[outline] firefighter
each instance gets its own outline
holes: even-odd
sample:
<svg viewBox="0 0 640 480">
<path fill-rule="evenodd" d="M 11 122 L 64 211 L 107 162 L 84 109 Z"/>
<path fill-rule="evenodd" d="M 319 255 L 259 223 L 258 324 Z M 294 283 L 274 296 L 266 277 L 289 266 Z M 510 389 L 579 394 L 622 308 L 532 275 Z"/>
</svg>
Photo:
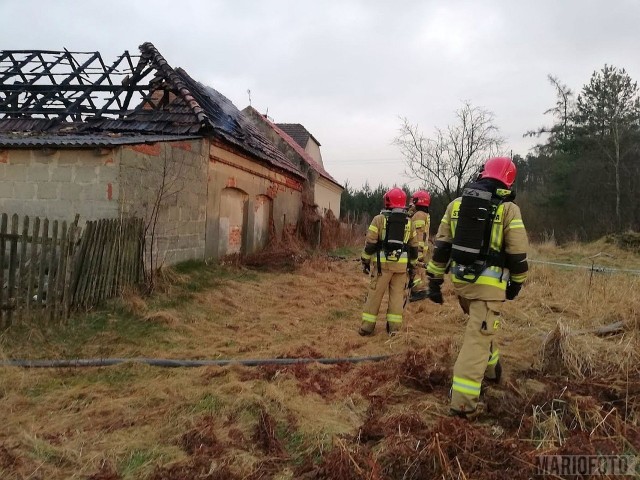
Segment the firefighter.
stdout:
<svg viewBox="0 0 640 480">
<path fill-rule="evenodd" d="M 418 242 L 415 230 L 406 210 L 406 194 L 401 188 L 392 188 L 383 196 L 384 210 L 373 218 L 367 232 L 365 246 L 361 256 L 363 272 L 371 275 L 368 293 L 362 315 L 362 323 L 358 333 L 364 336 L 373 334 L 379 309 L 384 295 L 388 289 L 388 306 L 386 318 L 386 329 L 391 336 L 400 330 L 406 301 L 405 294 L 409 279 L 413 277 L 413 272 L 418 256 Z M 375 263 L 374 273 L 370 273 L 372 258 Z"/>
<path fill-rule="evenodd" d="M 483 405 L 479 401 L 482 379 L 499 383 L 502 371 L 496 336 L 500 326 L 500 313 L 504 300 L 513 300 L 517 296 L 526 278 L 528 269 L 527 259 L 528 239 L 519 208 L 513 201 L 515 196 L 510 189 L 516 177 L 516 167 L 510 158 L 498 157 L 487 161 L 477 180 L 466 187 L 462 197 L 456 199 L 449 205 L 439 226 L 432 259 L 427 266 L 427 274 L 429 278 L 429 298 L 436 303 L 443 303 L 441 288 L 445 271 L 451 268 L 451 279 L 460 304 L 464 312 L 469 315 L 462 346 L 454 367 L 450 402 L 451 414 L 471 418 L 481 413 Z"/>
<path fill-rule="evenodd" d="M 430 195 L 427 191 L 419 190 L 413 194 L 410 209 L 412 222 L 415 227 L 418 241 L 418 260 L 415 271 L 415 279 L 412 284 L 411 293 L 409 300 L 411 302 L 422 300 L 427 298 L 427 289 L 425 263 L 425 256 L 428 250 L 428 243 L 427 243 L 430 226 L 430 222 L 429 207 L 431 199 Z"/>
</svg>

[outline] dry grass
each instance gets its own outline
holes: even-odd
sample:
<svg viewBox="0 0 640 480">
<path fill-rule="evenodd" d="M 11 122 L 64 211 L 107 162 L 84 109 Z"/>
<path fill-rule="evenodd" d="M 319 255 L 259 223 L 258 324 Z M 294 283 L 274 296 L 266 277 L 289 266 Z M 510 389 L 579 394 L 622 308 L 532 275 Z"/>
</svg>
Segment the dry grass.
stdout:
<svg viewBox="0 0 640 480">
<path fill-rule="evenodd" d="M 596 355 L 603 353 L 597 351 L 593 343 L 594 339 L 590 337 L 574 335 L 561 321 L 556 326 L 546 338 L 540 352 L 540 367 L 541 371 L 548 374 L 557 375 L 567 374 L 574 378 L 584 378 L 594 373 L 596 366 Z"/>
<path fill-rule="evenodd" d="M 53 370 L 0 369 L 0 478 L 20 479 L 316 478 L 500 478 L 506 470 L 513 478 L 526 478 L 532 471 L 533 456 L 541 452 L 597 452 L 615 448 L 617 453 L 638 453 L 640 446 L 640 397 L 639 346 L 640 278 L 533 266 L 530 280 L 517 301 L 505 304 L 501 344 L 506 380 L 502 387 L 488 389 L 489 414 L 475 425 L 445 417 L 450 370 L 464 330 L 464 320 L 447 281 L 444 307 L 426 302 L 410 303 L 401 334 L 390 339 L 383 332 L 383 315 L 375 337 L 363 338 L 356 334 L 368 279 L 361 274 L 357 258 L 346 251 L 337 256 L 307 255 L 293 271 L 252 270 L 243 266 L 219 267 L 191 263 L 164 272 L 155 295 L 147 299 L 130 292 L 119 302 L 63 327 L 21 326 L 0 335 L 0 358 L 132 356 L 180 358 L 334 357 L 388 353 L 397 355 L 386 362 L 338 366 L 240 367 L 165 370 L 133 364 L 104 368 Z M 537 246 L 536 253 L 550 259 L 584 258 L 605 244 L 560 250 L 550 245 Z M 624 333 L 602 338 L 575 332 L 622 320 L 626 323 Z M 639 266 L 640 258 L 606 244 L 612 265 Z"/>
</svg>

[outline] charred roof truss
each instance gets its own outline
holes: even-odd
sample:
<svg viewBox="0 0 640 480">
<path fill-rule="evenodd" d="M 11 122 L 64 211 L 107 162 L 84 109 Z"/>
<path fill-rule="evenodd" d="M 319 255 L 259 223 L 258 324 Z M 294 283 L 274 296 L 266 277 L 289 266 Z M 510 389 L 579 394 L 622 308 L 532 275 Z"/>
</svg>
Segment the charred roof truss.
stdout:
<svg viewBox="0 0 640 480">
<path fill-rule="evenodd" d="M 136 106 L 142 100 L 149 101 L 150 82 L 153 78 L 154 68 L 147 57 L 131 55 L 127 50 L 108 65 L 99 52 L 81 52 L 36 50 L 32 51 L 0 51 L 0 118 L 34 118 L 57 119 L 61 121 L 84 121 L 87 117 L 120 116 L 131 110 L 132 100 Z"/>
</svg>

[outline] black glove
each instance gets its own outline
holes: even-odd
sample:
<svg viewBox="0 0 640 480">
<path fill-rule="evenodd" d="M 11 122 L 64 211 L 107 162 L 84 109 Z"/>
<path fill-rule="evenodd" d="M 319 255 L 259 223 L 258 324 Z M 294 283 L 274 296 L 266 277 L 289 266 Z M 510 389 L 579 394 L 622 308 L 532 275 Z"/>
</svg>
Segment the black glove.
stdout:
<svg viewBox="0 0 640 480">
<path fill-rule="evenodd" d="M 415 268 L 413 265 L 409 265 L 411 266 L 408 266 L 407 272 L 410 279 L 413 279 L 415 276 Z"/>
<path fill-rule="evenodd" d="M 370 260 L 361 259 L 362 266 L 363 270 L 363 273 L 368 274 L 370 274 Z"/>
<path fill-rule="evenodd" d="M 506 298 L 507 300 L 511 300 L 515 299 L 518 295 L 522 287 L 522 284 L 509 280 L 507 284 L 506 291 Z"/>
<path fill-rule="evenodd" d="M 444 303 L 442 294 L 441 290 L 441 286 L 444 280 L 440 279 L 430 278 L 429 280 L 427 297 L 433 302 L 438 304 L 442 304 Z"/>
</svg>

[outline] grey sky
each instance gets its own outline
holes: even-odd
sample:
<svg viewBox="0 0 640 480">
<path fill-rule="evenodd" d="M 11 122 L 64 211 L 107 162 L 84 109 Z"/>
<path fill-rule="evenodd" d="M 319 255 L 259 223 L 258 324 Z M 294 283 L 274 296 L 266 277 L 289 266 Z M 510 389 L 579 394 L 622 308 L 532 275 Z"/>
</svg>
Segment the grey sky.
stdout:
<svg viewBox="0 0 640 480">
<path fill-rule="evenodd" d="M 301 123 L 321 142 L 326 168 L 340 181 L 360 186 L 366 179 L 373 185 L 405 182 L 404 167 L 397 149 L 390 144 L 399 125 L 398 115 L 406 116 L 429 135 L 436 126 L 447 126 L 463 99 L 493 111 L 498 125 L 514 153 L 525 154 L 536 140 L 522 138 L 523 132 L 549 122 L 542 113 L 554 103 L 554 94 L 545 77 L 551 72 L 577 92 L 589 80 L 591 73 L 606 63 L 625 68 L 633 78 L 640 81 L 640 0 L 441 1 L 319 0 L 190 0 L 176 1 L 0 0 L 0 49 L 63 49 L 101 52 L 108 60 L 125 49 L 136 52 L 139 44 L 150 40 L 174 67 L 181 66 L 195 78 L 219 90 L 241 109 L 248 104 L 247 88 L 251 90 L 252 105 L 278 122 Z"/>
</svg>

